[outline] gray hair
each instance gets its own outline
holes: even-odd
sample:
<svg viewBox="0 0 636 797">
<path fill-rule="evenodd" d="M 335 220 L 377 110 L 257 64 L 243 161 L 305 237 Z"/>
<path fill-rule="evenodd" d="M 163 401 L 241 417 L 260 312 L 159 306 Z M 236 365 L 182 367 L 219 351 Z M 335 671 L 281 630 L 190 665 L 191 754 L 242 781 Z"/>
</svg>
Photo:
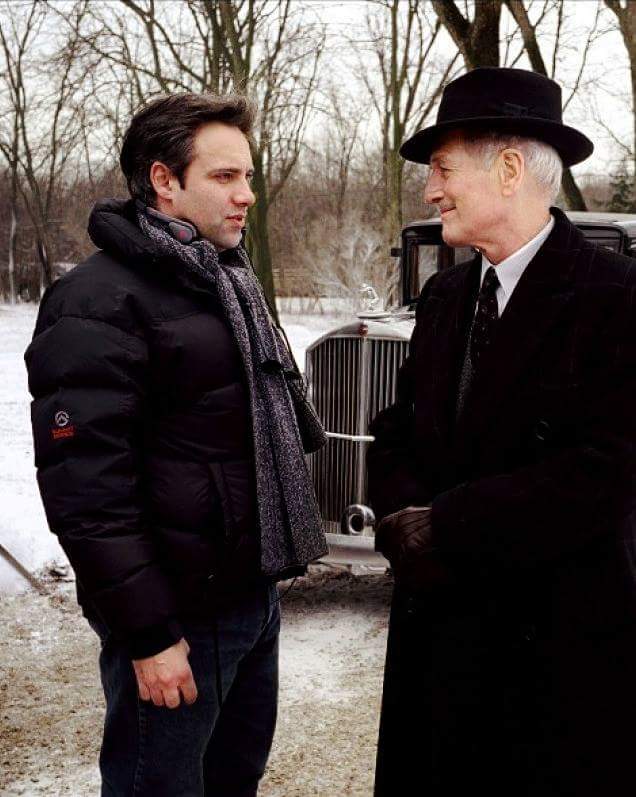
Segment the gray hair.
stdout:
<svg viewBox="0 0 636 797">
<path fill-rule="evenodd" d="M 489 169 L 494 162 L 497 156 L 505 148 L 515 148 L 522 152 L 528 173 L 532 176 L 540 188 L 545 192 L 550 204 L 555 202 L 560 189 L 563 169 L 563 163 L 558 153 L 551 145 L 533 138 L 496 132 L 477 133 L 464 130 L 462 137 L 466 146 L 473 154 L 482 159 L 485 167 Z"/>
</svg>

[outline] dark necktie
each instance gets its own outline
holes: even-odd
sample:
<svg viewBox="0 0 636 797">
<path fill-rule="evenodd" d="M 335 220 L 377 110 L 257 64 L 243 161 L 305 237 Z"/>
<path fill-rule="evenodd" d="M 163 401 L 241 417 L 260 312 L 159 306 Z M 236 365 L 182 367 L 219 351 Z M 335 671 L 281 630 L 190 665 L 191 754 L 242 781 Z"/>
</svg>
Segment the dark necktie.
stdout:
<svg viewBox="0 0 636 797">
<path fill-rule="evenodd" d="M 478 298 L 477 307 L 471 332 L 470 349 L 470 354 L 473 370 L 477 370 L 481 358 L 491 343 L 498 320 L 498 305 L 496 297 L 496 291 L 500 284 L 494 268 L 490 266 L 487 270 L 484 277 Z"/>
<path fill-rule="evenodd" d="M 461 414 L 468 393 L 481 359 L 492 341 L 498 320 L 498 307 L 496 292 L 500 283 L 493 266 L 487 269 L 482 283 L 477 302 L 477 306 L 470 333 L 469 344 L 466 349 L 464 361 L 459 381 L 457 403 L 457 417 Z"/>
</svg>

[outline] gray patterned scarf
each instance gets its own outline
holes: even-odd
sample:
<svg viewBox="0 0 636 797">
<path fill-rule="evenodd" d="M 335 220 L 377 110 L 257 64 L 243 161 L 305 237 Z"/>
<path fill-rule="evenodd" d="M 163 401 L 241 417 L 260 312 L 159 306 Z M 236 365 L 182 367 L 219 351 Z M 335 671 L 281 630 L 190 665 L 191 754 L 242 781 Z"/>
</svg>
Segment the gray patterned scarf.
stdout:
<svg viewBox="0 0 636 797">
<path fill-rule="evenodd" d="M 138 212 L 138 222 L 142 232 L 153 241 L 161 253 L 177 258 L 186 270 L 206 283 L 218 299 L 240 351 L 249 390 L 261 541 L 261 568 L 264 575 L 275 576 L 290 568 L 301 566 L 326 554 L 328 550 L 302 446 L 294 409 L 284 372 L 294 369 L 293 360 L 271 321 L 261 287 L 253 272 L 248 256 L 242 246 L 224 253 L 222 263 L 215 247 L 208 240 L 198 239 L 190 244 L 180 243 L 143 212 Z"/>
</svg>

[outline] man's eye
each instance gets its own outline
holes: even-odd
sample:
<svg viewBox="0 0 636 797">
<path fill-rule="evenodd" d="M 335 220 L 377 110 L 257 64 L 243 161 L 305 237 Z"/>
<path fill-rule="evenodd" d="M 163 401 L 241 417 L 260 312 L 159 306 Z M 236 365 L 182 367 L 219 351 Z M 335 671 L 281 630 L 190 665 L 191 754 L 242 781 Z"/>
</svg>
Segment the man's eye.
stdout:
<svg viewBox="0 0 636 797">
<path fill-rule="evenodd" d="M 232 173 L 218 173 L 216 176 L 218 181 L 225 183 L 229 182 L 230 181 L 232 177 Z"/>
</svg>

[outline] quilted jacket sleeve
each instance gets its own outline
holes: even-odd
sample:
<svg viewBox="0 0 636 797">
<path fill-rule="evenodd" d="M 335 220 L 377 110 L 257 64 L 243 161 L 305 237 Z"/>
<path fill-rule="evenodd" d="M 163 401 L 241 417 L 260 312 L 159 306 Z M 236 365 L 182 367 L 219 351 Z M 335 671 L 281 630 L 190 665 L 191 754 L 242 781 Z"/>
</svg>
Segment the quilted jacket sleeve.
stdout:
<svg viewBox="0 0 636 797">
<path fill-rule="evenodd" d="M 32 396 L 32 422 L 38 482 L 50 529 L 57 535 L 75 571 L 87 611 L 96 615 L 126 644 L 132 659 L 153 655 L 179 640 L 182 635 L 172 590 L 162 570 L 151 534 L 145 523 L 140 485 L 141 423 L 146 391 L 147 347 L 143 338 L 100 318 L 74 311 L 73 303 L 56 301 L 55 289 L 43 299 L 33 340 L 25 355 Z"/>
</svg>

